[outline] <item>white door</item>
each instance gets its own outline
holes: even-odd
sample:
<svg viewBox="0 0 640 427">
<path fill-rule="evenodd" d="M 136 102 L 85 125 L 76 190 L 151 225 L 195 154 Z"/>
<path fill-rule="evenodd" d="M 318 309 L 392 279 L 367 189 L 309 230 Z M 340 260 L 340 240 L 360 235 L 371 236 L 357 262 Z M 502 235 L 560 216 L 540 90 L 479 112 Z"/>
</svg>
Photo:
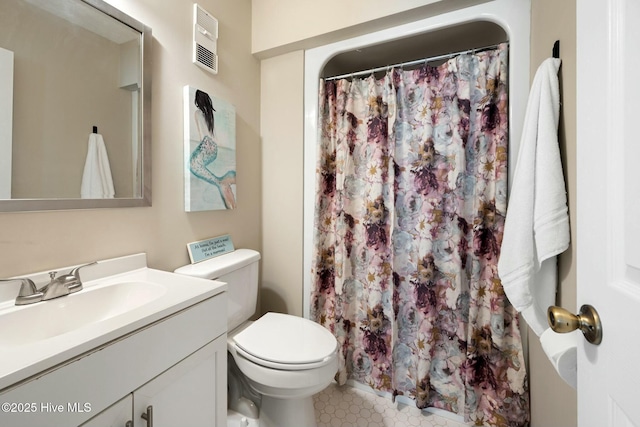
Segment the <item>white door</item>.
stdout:
<svg viewBox="0 0 640 427">
<path fill-rule="evenodd" d="M 602 321 L 603 339 L 598 347 L 581 339 L 578 348 L 578 426 L 583 427 L 640 426 L 640 329 L 638 322 L 640 315 L 640 0 L 577 0 L 577 9 L 577 217 L 577 265 L 578 307 L 588 303 L 596 308 Z"/>
</svg>

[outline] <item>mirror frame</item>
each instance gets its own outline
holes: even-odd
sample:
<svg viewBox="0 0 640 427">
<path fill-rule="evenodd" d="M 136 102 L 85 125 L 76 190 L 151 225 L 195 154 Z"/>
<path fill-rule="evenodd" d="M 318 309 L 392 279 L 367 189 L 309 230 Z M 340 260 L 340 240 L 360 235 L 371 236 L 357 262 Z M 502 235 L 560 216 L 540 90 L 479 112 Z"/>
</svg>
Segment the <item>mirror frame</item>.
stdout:
<svg viewBox="0 0 640 427">
<path fill-rule="evenodd" d="M 141 60 L 142 64 L 141 105 L 141 127 L 142 145 L 141 156 L 142 162 L 141 181 L 141 197 L 135 198 L 81 199 L 6 199 L 0 200 L 0 212 L 16 212 L 85 209 L 138 207 L 151 206 L 151 160 L 151 67 L 152 33 L 151 28 L 132 18 L 116 8 L 100 0 L 78 0 L 100 11 L 139 32 L 141 36 Z"/>
</svg>

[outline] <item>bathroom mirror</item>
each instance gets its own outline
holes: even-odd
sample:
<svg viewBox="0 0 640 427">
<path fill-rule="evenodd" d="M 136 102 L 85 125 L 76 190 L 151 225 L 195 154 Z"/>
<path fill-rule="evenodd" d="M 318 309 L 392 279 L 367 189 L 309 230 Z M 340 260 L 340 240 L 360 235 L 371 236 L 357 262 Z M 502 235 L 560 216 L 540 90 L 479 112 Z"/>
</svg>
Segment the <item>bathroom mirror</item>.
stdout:
<svg viewBox="0 0 640 427">
<path fill-rule="evenodd" d="M 0 212 L 146 206 L 151 204 L 151 29 L 101 0 L 2 0 L 0 19 Z M 113 188 L 114 192 L 84 191 L 96 187 Z M 100 134 L 105 150 L 89 139 L 98 139 Z"/>
</svg>

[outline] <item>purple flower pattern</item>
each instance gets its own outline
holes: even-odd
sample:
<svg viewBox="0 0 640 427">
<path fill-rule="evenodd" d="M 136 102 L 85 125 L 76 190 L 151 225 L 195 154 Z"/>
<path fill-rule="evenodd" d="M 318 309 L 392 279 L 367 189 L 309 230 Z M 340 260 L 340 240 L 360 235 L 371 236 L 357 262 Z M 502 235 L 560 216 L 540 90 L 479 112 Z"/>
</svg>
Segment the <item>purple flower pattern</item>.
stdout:
<svg viewBox="0 0 640 427">
<path fill-rule="evenodd" d="M 312 317 L 335 334 L 340 347 L 338 383 L 353 379 L 382 391 L 414 398 L 419 408 L 434 407 L 460 414 L 473 426 L 526 426 L 529 419 L 528 388 L 517 314 L 505 296 L 496 271 L 506 211 L 508 128 L 507 45 L 493 50 L 458 56 L 436 67 L 426 65 L 416 70 L 391 69 L 384 77 L 321 82 L 319 111 L 321 132 L 318 154 L 312 304 Z"/>
</svg>

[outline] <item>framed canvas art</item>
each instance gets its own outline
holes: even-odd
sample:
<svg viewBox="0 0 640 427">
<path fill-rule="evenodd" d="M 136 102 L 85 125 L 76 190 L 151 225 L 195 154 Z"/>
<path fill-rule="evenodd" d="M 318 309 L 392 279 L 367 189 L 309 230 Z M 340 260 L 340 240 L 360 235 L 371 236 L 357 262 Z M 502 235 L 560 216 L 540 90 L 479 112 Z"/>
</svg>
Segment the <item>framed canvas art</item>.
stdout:
<svg viewBox="0 0 640 427">
<path fill-rule="evenodd" d="M 235 107 L 226 101 L 212 96 L 203 90 L 188 86 L 184 87 L 184 171 L 185 193 L 185 211 L 189 212 L 209 210 L 232 209 L 236 207 L 236 174 Z"/>
</svg>

